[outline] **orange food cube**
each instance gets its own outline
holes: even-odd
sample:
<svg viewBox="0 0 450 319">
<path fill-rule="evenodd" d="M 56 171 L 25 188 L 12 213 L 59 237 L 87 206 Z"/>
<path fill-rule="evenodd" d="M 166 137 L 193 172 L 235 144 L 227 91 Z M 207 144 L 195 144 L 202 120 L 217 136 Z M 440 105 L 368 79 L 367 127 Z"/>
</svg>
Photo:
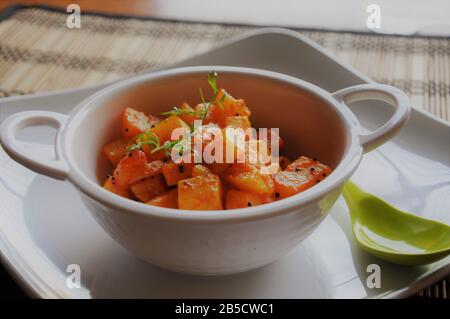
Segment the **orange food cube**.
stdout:
<svg viewBox="0 0 450 319">
<path fill-rule="evenodd" d="M 192 169 L 192 176 L 201 176 L 213 173 L 205 166 L 198 164 L 199 165 L 195 165 Z"/>
<path fill-rule="evenodd" d="M 254 164 L 258 167 L 260 167 L 271 164 L 272 158 L 270 150 L 265 140 L 255 140 L 253 139 L 246 142 L 247 146 L 246 147 L 247 152 L 246 157 L 246 162 Z"/>
<path fill-rule="evenodd" d="M 265 175 L 261 174 L 256 171 L 253 172 L 244 171 L 238 172 L 226 173 L 223 178 L 234 187 L 240 190 L 254 193 L 263 196 L 271 196 L 274 192 L 274 184 L 272 179 L 270 175 Z"/>
<path fill-rule="evenodd" d="M 147 159 L 145 153 L 139 150 L 132 151 L 120 161 L 118 165 L 113 174 L 115 182 L 122 187 L 126 187 L 137 182 L 141 180 L 152 176 L 158 173 L 158 167 L 154 167 L 159 165 L 159 169 L 162 164 L 147 163 Z"/>
<path fill-rule="evenodd" d="M 226 201 L 226 206 L 225 204 L 226 209 L 233 209 L 250 207 L 259 205 L 264 204 L 267 200 L 260 196 L 253 193 L 245 192 L 233 189 L 231 189 L 227 192 Z"/>
<path fill-rule="evenodd" d="M 172 189 L 167 192 L 157 196 L 153 198 L 146 202 L 146 204 L 156 206 L 168 208 L 172 208 L 177 209 L 178 207 L 178 191 L 175 187 L 175 189 Z"/>
<path fill-rule="evenodd" d="M 244 130 L 245 130 L 251 127 L 251 124 L 249 120 L 248 116 L 227 116 L 225 120 L 225 126 L 230 127 L 241 128 Z"/>
<path fill-rule="evenodd" d="M 122 132 L 124 136 L 128 138 L 132 138 L 141 133 L 149 129 L 150 127 L 149 118 L 142 112 L 136 110 L 132 108 L 128 107 L 123 111 L 122 116 Z"/>
<path fill-rule="evenodd" d="M 234 98 L 224 90 L 222 88 L 218 93 L 214 102 L 214 107 L 211 108 L 212 116 L 214 120 L 219 126 L 224 127 L 226 126 L 226 118 L 232 116 L 245 116 L 249 117 L 251 114 L 250 110 L 248 109 L 243 100 L 238 100 Z"/>
<path fill-rule="evenodd" d="M 166 162 L 162 167 L 162 175 L 163 173 L 165 179 L 168 186 L 173 186 L 178 184 L 178 181 L 188 178 L 192 176 L 192 169 L 194 165 L 195 164 L 189 163 L 183 163 L 177 164 L 173 162 Z"/>
<path fill-rule="evenodd" d="M 287 169 L 291 171 L 295 171 L 296 168 L 303 168 L 308 167 L 314 164 L 315 161 L 314 160 L 304 156 L 302 156 L 298 158 L 298 159 L 291 163 Z"/>
<path fill-rule="evenodd" d="M 164 142 L 172 140 L 171 135 L 172 137 L 172 132 L 176 129 L 180 128 L 184 128 L 189 133 L 191 128 L 179 117 L 175 115 L 171 115 L 157 124 L 154 128 L 150 129 L 150 132 L 153 132 L 158 137 L 160 145 L 164 145 Z"/>
<path fill-rule="evenodd" d="M 319 162 L 315 159 L 312 159 L 302 156 L 287 166 L 285 171 L 279 172 L 273 175 L 273 179 L 275 184 L 275 192 L 276 198 L 285 198 L 303 191 L 313 186 L 322 180 L 331 172 L 331 168 L 326 165 Z"/>
<path fill-rule="evenodd" d="M 206 124 L 199 127 L 191 134 L 191 139 L 192 153 L 198 155 L 203 154 L 204 149 L 211 143 L 220 143 L 222 139 L 221 130 L 216 124 L 210 123 L 211 124 Z M 208 147 L 210 148 L 215 144 L 213 144 Z M 202 159 L 205 160 L 205 158 Z"/>
<path fill-rule="evenodd" d="M 160 173 L 149 178 L 147 178 L 140 182 L 131 185 L 131 191 L 134 196 L 142 202 L 146 202 L 156 196 L 166 192 L 167 188 L 164 178 Z"/>
<path fill-rule="evenodd" d="M 211 174 L 202 176 L 198 176 L 179 181 L 178 186 L 178 204 L 180 209 L 197 210 L 219 210 L 223 209 L 222 198 L 222 189 L 221 182 L 218 176 Z"/>
<path fill-rule="evenodd" d="M 280 199 L 288 197 L 294 195 L 307 189 L 311 187 L 317 183 L 316 179 L 312 175 L 306 174 L 302 174 L 298 172 L 285 171 L 281 171 L 273 175 L 273 178 L 275 190 L 275 195 L 276 199 Z"/>
<path fill-rule="evenodd" d="M 119 139 L 106 144 L 103 149 L 104 154 L 111 163 L 113 166 L 115 168 L 126 154 L 127 152 L 127 145 L 129 141 L 129 138 L 124 137 L 124 138 Z"/>
<path fill-rule="evenodd" d="M 156 140 L 160 144 L 158 145 L 163 145 L 166 141 L 170 141 L 173 130 L 179 128 L 183 128 L 187 130 L 186 132 L 189 133 L 190 129 L 188 125 L 181 120 L 178 116 L 170 116 L 164 120 L 154 125 L 150 129 L 148 134 L 144 134 L 138 137 L 135 142 L 146 142 L 152 138 Z M 161 150 L 153 153 L 154 145 L 148 143 L 142 145 L 141 148 L 147 156 L 148 160 L 160 160 L 164 159 L 168 157 L 165 150 Z"/>
<path fill-rule="evenodd" d="M 130 192 L 128 191 L 128 187 L 122 186 L 117 184 L 117 183 L 113 177 L 114 176 L 109 176 L 106 180 L 103 186 L 103 187 L 109 191 L 114 193 L 120 196 L 127 198 L 131 198 Z"/>
<path fill-rule="evenodd" d="M 224 162 L 230 163 L 230 161 L 236 162 L 241 160 L 245 161 L 247 153 L 246 150 L 247 145 L 246 144 L 246 137 L 242 130 L 235 130 L 232 128 L 225 128 L 222 130 L 223 144 L 223 156 Z"/>
<path fill-rule="evenodd" d="M 317 161 L 318 160 L 308 158 L 303 156 L 287 166 L 286 171 L 296 172 L 300 172 L 304 174 L 310 174 L 314 179 L 318 180 L 322 180 L 331 173 L 332 169 L 328 166 Z"/>
</svg>

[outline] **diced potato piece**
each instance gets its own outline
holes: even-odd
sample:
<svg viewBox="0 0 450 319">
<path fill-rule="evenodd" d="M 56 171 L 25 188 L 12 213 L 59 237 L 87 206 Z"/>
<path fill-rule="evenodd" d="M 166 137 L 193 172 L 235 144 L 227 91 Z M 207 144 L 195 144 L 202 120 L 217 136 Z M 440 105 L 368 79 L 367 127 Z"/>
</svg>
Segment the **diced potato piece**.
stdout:
<svg viewBox="0 0 450 319">
<path fill-rule="evenodd" d="M 179 181 L 178 186 L 178 201 L 180 209 L 199 210 L 219 210 L 223 209 L 222 198 L 222 189 L 221 182 L 218 176 L 211 174 L 202 176 L 198 176 Z"/>
<path fill-rule="evenodd" d="M 118 185 L 113 176 L 109 176 L 106 180 L 103 186 L 103 187 L 109 191 L 114 193 L 120 196 L 127 198 L 131 198 L 131 196 L 128 190 L 128 187 L 126 187 Z"/>
<path fill-rule="evenodd" d="M 256 167 L 261 167 L 270 164 L 272 160 L 270 150 L 265 140 L 251 140 L 247 142 L 246 151 L 247 149 L 246 158 L 246 162 L 251 163 L 256 165 Z"/>
<path fill-rule="evenodd" d="M 252 193 L 240 191 L 235 189 L 231 189 L 227 192 L 226 201 L 226 209 L 232 209 L 243 208 L 261 205 L 267 202 L 267 200 L 260 196 Z"/>
<path fill-rule="evenodd" d="M 127 151 L 127 145 L 129 141 L 129 138 L 124 137 L 124 138 L 119 139 L 106 144 L 103 149 L 104 154 L 111 163 L 114 168 L 119 164 L 120 160 L 126 155 Z"/>
<path fill-rule="evenodd" d="M 222 129 L 223 143 L 223 161 L 230 164 L 230 160 L 235 162 L 240 161 L 241 158 L 244 162 L 247 154 L 246 149 L 246 140 L 245 136 L 240 136 L 241 132 L 228 129 Z"/>
<path fill-rule="evenodd" d="M 328 166 L 319 162 L 315 159 L 311 159 L 303 156 L 287 166 L 286 171 L 299 172 L 304 174 L 308 174 L 312 175 L 315 180 L 322 180 L 331 173 L 332 169 Z"/>
<path fill-rule="evenodd" d="M 251 124 L 249 120 L 248 116 L 227 116 L 225 120 L 225 126 L 230 127 L 243 128 L 241 129 L 245 130 L 251 127 Z"/>
<path fill-rule="evenodd" d="M 270 175 L 264 175 L 257 172 L 258 171 L 250 172 L 243 171 L 235 173 L 237 172 L 228 173 L 224 175 L 224 179 L 234 187 L 240 190 L 254 193 L 263 196 L 271 196 L 274 192 L 274 184 Z"/>
<path fill-rule="evenodd" d="M 307 189 L 315 185 L 318 181 L 315 180 L 312 175 L 306 174 L 302 174 L 298 172 L 285 171 L 281 171 L 273 175 L 273 179 L 275 188 L 275 199 L 282 199 L 294 195 Z"/>
<path fill-rule="evenodd" d="M 199 165 L 195 165 L 192 169 L 192 176 L 201 176 L 213 173 L 205 166 L 198 164 Z"/>
<path fill-rule="evenodd" d="M 161 174 L 158 174 L 146 179 L 131 186 L 131 191 L 136 198 L 142 202 L 146 202 L 154 197 L 163 193 L 167 191 L 167 187 L 164 179 Z"/>
<path fill-rule="evenodd" d="M 303 191 L 313 186 L 322 180 L 331 172 L 331 168 L 321 163 L 314 159 L 310 159 L 303 156 L 288 165 L 285 171 L 274 174 L 273 178 L 275 185 L 275 194 L 277 198 L 285 198 Z"/>
<path fill-rule="evenodd" d="M 128 138 L 132 138 L 141 133 L 149 129 L 150 127 L 149 118 L 142 112 L 136 110 L 132 108 L 128 107 L 123 111 L 122 116 L 122 132 L 124 136 Z"/>
<path fill-rule="evenodd" d="M 147 163 L 147 159 L 145 153 L 139 150 L 134 150 L 122 159 L 119 163 L 113 174 L 114 179 L 117 184 L 122 187 L 126 187 L 137 182 L 141 180 L 152 176 L 158 173 L 161 163 L 157 165 L 154 163 Z"/>
<path fill-rule="evenodd" d="M 296 168 L 305 168 L 311 166 L 315 163 L 314 160 L 304 156 L 301 156 L 290 164 L 287 169 L 289 171 L 295 171 Z"/>
<path fill-rule="evenodd" d="M 245 116 L 249 117 L 251 114 L 250 110 L 248 109 L 243 100 L 238 100 L 234 98 L 224 90 L 222 88 L 218 93 L 214 102 L 214 105 L 211 109 L 212 115 L 215 121 L 219 126 L 224 127 L 226 126 L 226 118 L 232 116 Z M 221 108 L 219 105 L 220 102 Z"/>
<path fill-rule="evenodd" d="M 164 193 L 153 198 L 146 202 L 146 204 L 156 206 L 168 208 L 172 208 L 177 209 L 178 207 L 178 189 L 174 188 L 165 193 Z"/>
<path fill-rule="evenodd" d="M 178 128 L 185 128 L 189 133 L 190 131 L 190 127 L 179 117 L 175 115 L 171 115 L 156 125 L 154 128 L 150 129 L 150 132 L 152 132 L 156 134 L 159 140 L 160 145 L 162 145 L 167 141 L 171 140 L 172 131 Z"/>
<path fill-rule="evenodd" d="M 256 166 L 268 165 L 271 161 L 271 157 L 265 141 L 261 140 L 253 140 L 255 139 L 247 140 L 245 136 L 240 136 L 240 132 L 231 132 L 227 129 L 223 129 L 224 144 L 223 146 L 224 158 L 224 162 L 229 163 L 250 163 Z M 235 137 L 235 134 L 239 135 Z"/>
<path fill-rule="evenodd" d="M 163 173 L 165 179 L 168 186 L 173 186 L 178 184 L 178 181 L 188 178 L 192 176 L 192 169 L 194 165 L 195 164 L 189 163 L 183 163 L 177 164 L 173 162 L 168 162 L 163 165 L 162 170 L 162 175 Z"/>
<path fill-rule="evenodd" d="M 221 134 L 221 129 L 217 125 L 213 123 L 209 123 L 197 128 L 191 135 L 192 148 L 199 154 L 203 154 L 204 149 L 209 144 L 214 141 L 215 143 L 222 138 Z"/>
</svg>

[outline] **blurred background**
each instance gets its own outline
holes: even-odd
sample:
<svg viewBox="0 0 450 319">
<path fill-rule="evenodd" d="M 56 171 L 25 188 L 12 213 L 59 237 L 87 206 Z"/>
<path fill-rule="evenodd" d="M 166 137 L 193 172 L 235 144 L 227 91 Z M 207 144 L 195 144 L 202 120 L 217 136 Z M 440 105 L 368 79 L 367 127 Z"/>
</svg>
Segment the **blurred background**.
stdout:
<svg viewBox="0 0 450 319">
<path fill-rule="evenodd" d="M 250 24 L 255 25 L 269 25 L 336 30 L 351 30 L 356 31 L 367 30 L 366 21 L 368 16 L 367 7 L 371 4 L 380 5 L 382 17 L 382 27 L 376 31 L 382 33 L 435 35 L 446 36 L 450 35 L 450 1 L 444 0 L 376 0 L 317 0 L 313 1 L 299 0 L 197 0 L 113 0 L 106 1 L 98 0 L 24 0 L 20 1 L 10 0 L 1 0 L 0 9 L 16 3 L 31 4 L 45 4 L 64 8 L 71 3 L 76 3 L 84 10 L 126 15 L 156 16 L 172 19 L 181 19 L 185 20 Z"/>
</svg>

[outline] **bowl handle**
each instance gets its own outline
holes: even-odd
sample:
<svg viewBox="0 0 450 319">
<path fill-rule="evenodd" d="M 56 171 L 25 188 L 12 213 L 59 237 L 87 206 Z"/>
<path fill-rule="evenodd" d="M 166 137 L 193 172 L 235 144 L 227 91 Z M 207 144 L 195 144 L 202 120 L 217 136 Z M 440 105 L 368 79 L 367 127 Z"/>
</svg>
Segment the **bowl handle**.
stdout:
<svg viewBox="0 0 450 319">
<path fill-rule="evenodd" d="M 0 131 L 0 139 L 5 150 L 12 158 L 21 164 L 34 171 L 54 178 L 63 180 L 67 177 L 69 170 L 67 162 L 61 157 L 60 133 L 66 124 L 67 116 L 59 113 L 43 111 L 27 111 L 13 114 L 6 118 L 2 123 Z M 24 128 L 37 125 L 46 125 L 54 127 L 58 130 L 55 141 L 55 151 L 56 159 L 45 159 L 38 157 L 34 154 L 20 148 L 16 136 L 19 131 Z"/>
<path fill-rule="evenodd" d="M 392 116 L 384 125 L 372 132 L 366 134 L 360 133 L 360 143 L 364 150 L 364 152 L 368 152 L 378 147 L 394 136 L 409 118 L 411 108 L 409 99 L 403 92 L 396 88 L 388 85 L 378 84 L 372 83 L 374 84 L 364 84 L 348 87 L 332 93 L 332 96 L 341 103 L 348 104 L 354 102 L 366 100 L 376 100 L 385 102 L 393 106 L 395 110 Z"/>
</svg>

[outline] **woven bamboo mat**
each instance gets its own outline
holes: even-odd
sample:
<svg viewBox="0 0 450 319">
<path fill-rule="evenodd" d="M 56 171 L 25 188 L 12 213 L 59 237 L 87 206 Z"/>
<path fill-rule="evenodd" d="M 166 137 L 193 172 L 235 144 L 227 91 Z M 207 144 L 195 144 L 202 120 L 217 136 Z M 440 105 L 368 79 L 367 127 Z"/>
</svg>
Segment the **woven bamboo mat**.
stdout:
<svg viewBox="0 0 450 319">
<path fill-rule="evenodd" d="M 235 36 L 250 30 L 254 27 L 180 22 L 107 17 L 83 14 L 82 28 L 70 30 L 66 26 L 67 13 L 38 7 L 21 7 L 4 15 L 0 25 L 0 97 L 92 85 L 151 69 L 161 67 L 208 50 Z M 320 31 L 298 31 L 320 44 L 342 61 L 353 66 L 376 81 L 399 87 L 409 95 L 414 106 L 421 108 L 445 120 L 450 121 L 450 38 L 423 38 L 388 36 Z M 421 296 L 450 298 L 449 278 L 419 292 Z"/>
</svg>

